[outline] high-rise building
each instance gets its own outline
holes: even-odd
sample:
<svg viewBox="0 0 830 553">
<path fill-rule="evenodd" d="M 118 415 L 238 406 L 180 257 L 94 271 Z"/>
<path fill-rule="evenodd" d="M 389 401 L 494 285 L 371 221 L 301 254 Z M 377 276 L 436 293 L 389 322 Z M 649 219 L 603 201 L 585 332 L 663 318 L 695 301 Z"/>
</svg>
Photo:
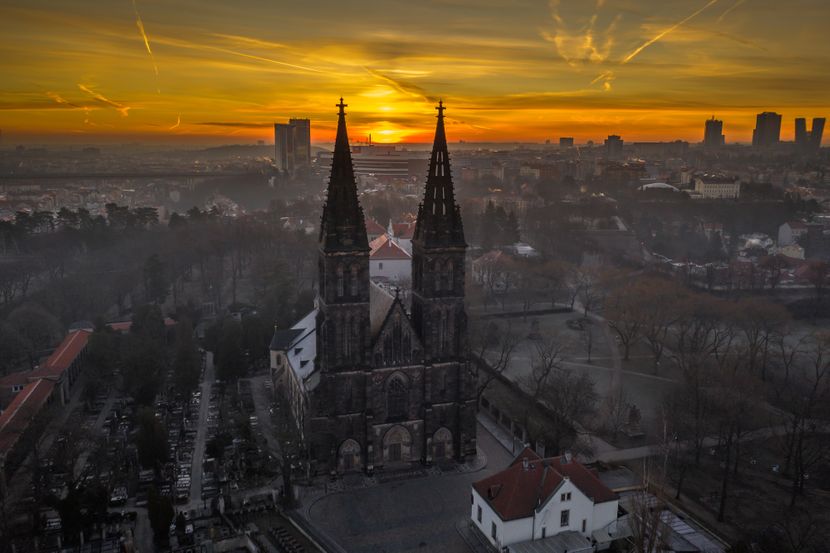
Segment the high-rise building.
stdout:
<svg viewBox="0 0 830 553">
<path fill-rule="evenodd" d="M 275 136 L 275 165 L 278 170 L 292 176 L 298 168 L 308 166 L 311 161 L 310 136 L 310 120 L 291 118 L 287 124 L 274 124 Z"/>
<path fill-rule="evenodd" d="M 795 143 L 798 151 L 803 154 L 813 154 L 817 153 L 821 146 L 822 137 L 825 124 L 825 118 L 813 118 L 812 123 L 811 130 L 807 131 L 805 118 L 795 118 Z"/>
<path fill-rule="evenodd" d="M 574 145 L 574 138 L 572 137 L 560 137 L 559 142 L 559 148 L 562 149 L 572 148 Z"/>
<path fill-rule="evenodd" d="M 607 159 L 621 159 L 623 155 L 623 147 L 624 143 L 620 136 L 616 135 L 609 135 L 605 141 L 605 154 Z"/>
<path fill-rule="evenodd" d="M 780 133 L 782 116 L 774 112 L 764 112 L 756 115 L 756 125 L 753 131 L 753 138 L 752 142 L 753 146 L 764 147 L 774 146 L 778 144 L 780 140 Z"/>
<path fill-rule="evenodd" d="M 723 134 L 723 120 L 717 120 L 713 117 L 705 122 L 705 128 L 704 139 L 703 143 L 705 148 L 717 148 L 723 146 L 725 142 L 725 138 Z"/>
</svg>

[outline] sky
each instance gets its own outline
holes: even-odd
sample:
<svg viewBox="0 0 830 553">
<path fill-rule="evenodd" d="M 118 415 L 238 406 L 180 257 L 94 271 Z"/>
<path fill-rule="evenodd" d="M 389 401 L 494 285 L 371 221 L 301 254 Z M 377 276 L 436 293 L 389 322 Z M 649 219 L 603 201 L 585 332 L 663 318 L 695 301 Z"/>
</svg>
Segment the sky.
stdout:
<svg viewBox="0 0 830 553">
<path fill-rule="evenodd" d="M 295 116 L 311 118 L 313 142 L 332 141 L 339 96 L 346 98 L 351 140 L 364 140 L 371 132 L 374 142 L 419 142 L 432 140 L 436 101 L 445 101 L 448 139 L 475 142 L 545 141 L 573 135 L 579 143 L 619 133 L 625 141 L 701 140 L 705 118 L 722 118 L 727 142 L 749 142 L 756 112 L 776 111 L 784 115 L 782 139 L 792 140 L 794 117 L 830 116 L 830 3 L 826 0 L 353 0 L 336 2 L 325 0 L 0 0 L 0 125 L 4 144 L 32 142 L 167 142 L 218 143 L 273 142 L 273 124 Z"/>
</svg>

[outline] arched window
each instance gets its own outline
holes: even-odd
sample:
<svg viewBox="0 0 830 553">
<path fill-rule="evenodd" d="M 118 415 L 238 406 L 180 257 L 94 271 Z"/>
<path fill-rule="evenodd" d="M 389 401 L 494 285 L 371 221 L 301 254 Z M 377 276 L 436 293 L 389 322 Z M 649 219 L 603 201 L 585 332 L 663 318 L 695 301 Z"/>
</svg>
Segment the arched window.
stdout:
<svg viewBox="0 0 830 553">
<path fill-rule="evenodd" d="M 342 265 L 338 265 L 336 271 L 336 296 L 341 298 L 344 294 L 344 271 Z"/>
<path fill-rule="evenodd" d="M 402 379 L 398 377 L 392 377 L 389 382 L 387 389 L 387 413 L 389 418 L 405 418 L 408 410 L 408 391 L 406 386 Z"/>
<path fill-rule="evenodd" d="M 446 289 L 450 291 L 454 290 L 454 267 L 453 263 L 450 259 L 446 264 L 446 272 L 445 270 L 446 278 Z"/>
<path fill-rule="evenodd" d="M 442 269 L 440 260 L 436 260 L 434 266 L 434 281 L 435 291 L 440 291 L 442 288 L 442 282 L 441 284 L 442 276 Z"/>
<path fill-rule="evenodd" d="M 358 296 L 358 274 L 359 270 L 357 265 L 351 265 L 351 279 L 350 290 L 351 296 Z"/>
<path fill-rule="evenodd" d="M 343 350 L 345 359 L 350 360 L 352 355 L 351 348 L 352 344 L 351 343 L 351 317 L 347 314 L 344 318 L 344 333 Z"/>
</svg>

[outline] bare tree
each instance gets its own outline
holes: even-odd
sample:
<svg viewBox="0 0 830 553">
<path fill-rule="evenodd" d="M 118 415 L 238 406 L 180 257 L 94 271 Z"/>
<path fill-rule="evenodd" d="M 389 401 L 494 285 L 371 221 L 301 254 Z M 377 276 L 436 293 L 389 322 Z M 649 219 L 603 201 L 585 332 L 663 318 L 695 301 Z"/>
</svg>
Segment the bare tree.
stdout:
<svg viewBox="0 0 830 553">
<path fill-rule="evenodd" d="M 468 344 L 470 351 L 467 368 L 476 385 L 476 399 L 478 404 L 482 396 L 493 381 L 501 375 L 509 365 L 513 354 L 520 341 L 518 334 L 507 325 L 503 327 L 494 321 L 475 321 L 471 326 Z"/>
</svg>

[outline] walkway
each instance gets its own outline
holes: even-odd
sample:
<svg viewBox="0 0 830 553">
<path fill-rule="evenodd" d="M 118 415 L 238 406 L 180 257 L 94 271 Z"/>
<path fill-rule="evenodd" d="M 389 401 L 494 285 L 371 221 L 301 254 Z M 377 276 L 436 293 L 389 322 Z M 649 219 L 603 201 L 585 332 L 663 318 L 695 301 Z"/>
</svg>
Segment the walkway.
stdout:
<svg viewBox="0 0 830 553">
<path fill-rule="evenodd" d="M 186 508 L 188 509 L 197 508 L 202 504 L 201 487 L 203 472 L 203 463 L 206 441 L 208 408 L 210 402 L 211 386 L 214 381 L 214 370 L 213 353 L 208 351 L 206 354 L 204 379 L 200 386 L 201 393 L 197 433 L 192 460 L 191 474 L 190 500 Z"/>
</svg>

